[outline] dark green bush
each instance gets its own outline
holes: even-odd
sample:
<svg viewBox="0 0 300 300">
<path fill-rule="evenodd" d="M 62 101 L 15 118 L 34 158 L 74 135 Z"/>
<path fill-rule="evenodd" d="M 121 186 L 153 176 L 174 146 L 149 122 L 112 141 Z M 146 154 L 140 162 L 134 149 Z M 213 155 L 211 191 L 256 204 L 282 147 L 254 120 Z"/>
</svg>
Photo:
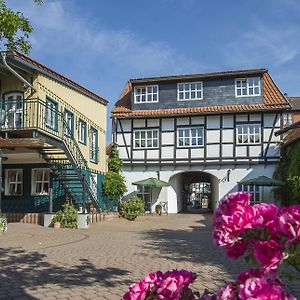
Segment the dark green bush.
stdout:
<svg viewBox="0 0 300 300">
<path fill-rule="evenodd" d="M 52 225 L 56 222 L 60 222 L 62 228 L 77 228 L 77 210 L 74 206 L 71 201 L 67 199 L 65 204 L 63 206 L 63 210 L 60 210 L 56 212 L 52 220 Z"/>
<path fill-rule="evenodd" d="M 122 217 L 127 219 L 128 220 L 135 220 L 136 218 L 144 213 L 144 203 L 140 198 L 135 196 L 127 201 L 121 201 L 120 203 L 120 207 L 119 212 Z"/>
</svg>

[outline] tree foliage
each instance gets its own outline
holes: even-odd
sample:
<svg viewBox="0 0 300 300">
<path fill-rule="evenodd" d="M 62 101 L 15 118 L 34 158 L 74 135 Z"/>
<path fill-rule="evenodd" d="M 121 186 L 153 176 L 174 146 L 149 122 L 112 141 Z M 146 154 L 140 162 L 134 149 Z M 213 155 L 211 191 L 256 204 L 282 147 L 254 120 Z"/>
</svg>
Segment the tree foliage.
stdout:
<svg viewBox="0 0 300 300">
<path fill-rule="evenodd" d="M 103 183 L 103 187 L 104 195 L 108 198 L 115 200 L 119 200 L 124 194 L 127 190 L 124 177 L 122 175 L 122 167 L 123 163 L 121 158 L 119 156 L 119 152 L 116 144 L 114 144 L 111 149 L 110 156 L 108 162 L 108 171 L 106 175 Z"/>
<path fill-rule="evenodd" d="M 121 158 L 119 156 L 119 152 L 118 148 L 116 144 L 115 143 L 112 147 L 110 154 L 110 155 L 108 163 L 108 170 L 111 172 L 119 173 L 120 174 L 122 170 L 123 162 Z"/>
<path fill-rule="evenodd" d="M 300 203 L 300 167 L 299 169 L 300 163 L 300 141 L 292 144 L 284 147 L 282 147 L 281 153 L 281 157 L 282 157 L 280 162 L 277 166 L 274 175 L 275 178 L 283 181 L 287 184 L 277 190 L 276 195 L 283 205 L 288 205 Z"/>
<path fill-rule="evenodd" d="M 109 198 L 114 199 L 120 199 L 124 194 L 127 190 L 125 183 L 124 177 L 120 174 L 113 172 L 110 171 L 106 173 L 105 178 L 103 183 L 104 195 Z"/>
<path fill-rule="evenodd" d="M 28 18 L 25 17 L 22 12 L 18 11 L 14 11 L 6 6 L 6 0 L 0 0 L 0 44 L 1 50 L 19 50 L 27 54 L 28 54 L 31 48 L 31 44 L 29 40 L 29 36 L 33 29 Z M 43 2 L 43 0 L 34 0 L 35 4 L 41 5 Z"/>
</svg>

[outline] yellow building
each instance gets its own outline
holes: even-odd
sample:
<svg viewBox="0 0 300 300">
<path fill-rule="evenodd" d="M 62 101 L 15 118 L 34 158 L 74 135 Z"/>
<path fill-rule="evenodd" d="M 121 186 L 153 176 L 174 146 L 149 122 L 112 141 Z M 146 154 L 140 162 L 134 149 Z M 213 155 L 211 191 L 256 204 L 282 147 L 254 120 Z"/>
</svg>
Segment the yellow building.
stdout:
<svg viewBox="0 0 300 300">
<path fill-rule="evenodd" d="M 2 151 L 2 182 L 3 192 L 1 196 L 1 208 L 3 212 L 46 212 L 59 209 L 67 197 L 71 197 L 78 207 L 84 207 L 88 201 L 94 202 L 100 208 L 102 204 L 101 187 L 106 166 L 106 155 L 105 151 L 106 135 L 106 111 L 107 101 L 80 85 L 34 60 L 20 53 L 16 52 L 2 52 L 0 58 L 0 92 L 1 98 L 0 121 L 0 147 Z"/>
</svg>

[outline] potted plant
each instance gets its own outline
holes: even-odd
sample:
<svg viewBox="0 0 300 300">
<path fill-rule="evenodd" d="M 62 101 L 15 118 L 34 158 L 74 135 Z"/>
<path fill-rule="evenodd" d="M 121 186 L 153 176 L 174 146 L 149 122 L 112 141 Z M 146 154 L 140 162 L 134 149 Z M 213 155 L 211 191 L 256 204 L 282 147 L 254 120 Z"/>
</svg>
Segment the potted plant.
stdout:
<svg viewBox="0 0 300 300">
<path fill-rule="evenodd" d="M 63 211 L 59 210 L 61 211 L 57 211 L 53 217 L 52 222 L 53 228 L 59 229 L 60 227 L 61 229 L 62 220 L 63 222 L 64 215 Z"/>
<path fill-rule="evenodd" d="M 158 203 L 155 207 L 155 210 L 157 214 L 161 215 L 162 213 L 162 206 L 159 204 Z"/>
<path fill-rule="evenodd" d="M 2 232 L 6 232 L 7 230 L 7 219 L 5 215 L 1 213 L 0 214 L 0 235 Z"/>
</svg>

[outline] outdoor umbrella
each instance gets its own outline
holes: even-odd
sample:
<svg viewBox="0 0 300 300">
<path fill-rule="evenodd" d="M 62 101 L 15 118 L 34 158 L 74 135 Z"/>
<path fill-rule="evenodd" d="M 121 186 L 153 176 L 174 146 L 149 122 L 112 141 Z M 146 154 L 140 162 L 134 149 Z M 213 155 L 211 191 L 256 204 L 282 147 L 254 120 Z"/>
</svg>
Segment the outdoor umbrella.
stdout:
<svg viewBox="0 0 300 300">
<path fill-rule="evenodd" d="M 251 179 L 246 179 L 239 182 L 240 184 L 245 185 L 250 185 L 263 186 L 261 187 L 268 186 L 281 186 L 285 185 L 285 183 L 279 180 L 268 178 L 270 177 L 264 176 L 258 176 L 258 177 Z M 262 198 L 264 198 L 264 188 L 262 188 Z"/>
<path fill-rule="evenodd" d="M 139 181 L 131 183 L 134 185 L 144 186 L 143 187 L 157 188 L 169 186 L 169 183 L 160 180 L 152 177 L 150 178 Z"/>
<path fill-rule="evenodd" d="M 160 188 L 170 186 L 170 184 L 164 181 L 152 177 L 139 181 L 131 183 L 134 185 L 145 187 L 149 187 L 150 189 L 150 203 L 152 203 L 152 188 Z"/>
<path fill-rule="evenodd" d="M 260 176 L 252 179 L 246 179 L 239 182 L 240 184 L 245 185 L 249 185 L 266 186 L 283 186 L 285 183 L 279 180 L 269 178 L 269 177 L 264 176 Z"/>
</svg>

